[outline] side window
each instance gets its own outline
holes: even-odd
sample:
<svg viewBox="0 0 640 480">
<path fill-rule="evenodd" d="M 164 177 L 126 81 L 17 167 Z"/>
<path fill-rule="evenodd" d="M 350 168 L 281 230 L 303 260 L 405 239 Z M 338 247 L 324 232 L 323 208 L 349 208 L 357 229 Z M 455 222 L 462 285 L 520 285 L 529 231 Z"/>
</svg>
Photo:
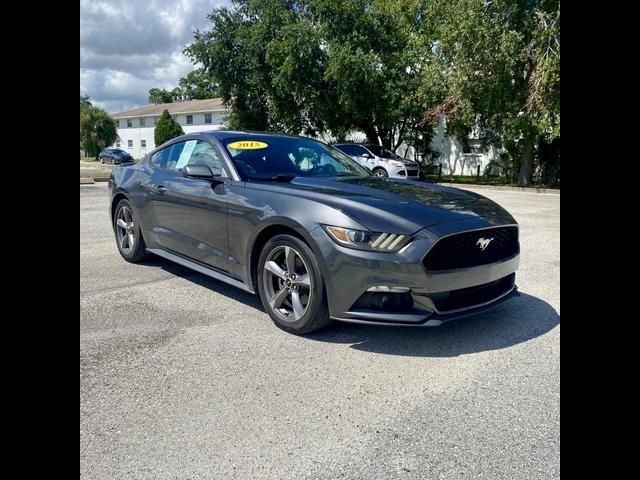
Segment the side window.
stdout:
<svg viewBox="0 0 640 480">
<path fill-rule="evenodd" d="M 218 150 L 214 147 L 206 142 L 199 140 L 190 142 L 195 142 L 190 155 L 185 164 L 192 165 L 200 164 L 209 166 L 214 174 L 218 175 L 227 176 L 224 172 L 222 158 Z"/>
<path fill-rule="evenodd" d="M 180 170 L 177 166 L 178 163 L 185 148 L 185 144 L 189 142 L 180 142 L 172 145 L 169 149 L 170 150 L 169 157 L 166 168 L 170 170 Z"/>
<path fill-rule="evenodd" d="M 357 155 L 358 152 L 354 145 L 344 145 L 340 146 L 340 148 L 342 151 L 348 155 Z"/>
<path fill-rule="evenodd" d="M 171 147 L 167 147 L 155 153 L 151 158 L 151 163 L 154 167 L 161 168 L 167 168 L 167 164 L 170 156 L 171 151 Z"/>
<path fill-rule="evenodd" d="M 358 145 L 354 145 L 353 147 L 354 149 L 354 153 L 351 155 L 357 156 L 361 156 L 365 154 L 370 153 L 363 147 Z"/>
<path fill-rule="evenodd" d="M 218 150 L 206 142 L 198 140 L 189 140 L 185 142 L 179 142 L 158 152 L 151 157 L 151 162 L 155 167 L 178 171 L 182 170 L 183 166 L 200 164 L 209 166 L 214 174 L 227 177 L 223 167 L 223 160 Z"/>
</svg>

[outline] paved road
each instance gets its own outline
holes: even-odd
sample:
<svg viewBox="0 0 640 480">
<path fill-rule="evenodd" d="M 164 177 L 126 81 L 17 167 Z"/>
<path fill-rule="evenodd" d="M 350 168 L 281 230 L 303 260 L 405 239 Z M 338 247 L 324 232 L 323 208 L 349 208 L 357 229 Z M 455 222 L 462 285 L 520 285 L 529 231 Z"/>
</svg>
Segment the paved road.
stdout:
<svg viewBox="0 0 640 480">
<path fill-rule="evenodd" d="M 272 325 L 256 297 L 157 258 L 140 267 L 126 263 L 118 255 L 107 216 L 107 193 L 105 185 L 80 186 L 80 311 L 81 477 L 88 479 L 463 479 L 559 479 L 559 195 L 492 191 L 482 192 L 507 207 L 521 224 L 522 258 L 518 281 L 522 296 L 479 317 L 459 321 L 434 329 L 383 328 L 341 324 L 306 338 L 286 334 Z"/>
</svg>

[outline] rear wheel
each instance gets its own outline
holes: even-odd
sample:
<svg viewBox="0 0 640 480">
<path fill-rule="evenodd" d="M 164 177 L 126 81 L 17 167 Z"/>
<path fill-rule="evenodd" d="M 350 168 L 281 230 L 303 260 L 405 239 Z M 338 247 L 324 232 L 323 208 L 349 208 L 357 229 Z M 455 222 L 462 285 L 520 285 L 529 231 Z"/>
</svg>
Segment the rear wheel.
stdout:
<svg viewBox="0 0 640 480">
<path fill-rule="evenodd" d="M 381 168 L 377 168 L 373 170 L 373 175 L 379 177 L 388 177 L 388 174 L 385 169 Z"/>
<path fill-rule="evenodd" d="M 277 235 L 266 243 L 261 253 L 258 265 L 258 290 L 264 307 L 276 326 L 288 332 L 296 334 L 306 334 L 320 329 L 330 324 L 329 313 L 323 279 L 313 251 L 301 240 L 290 235 Z"/>
<path fill-rule="evenodd" d="M 128 200 L 123 199 L 117 204 L 113 221 L 117 245 L 119 251 L 122 257 L 127 261 L 132 263 L 136 263 L 142 260 L 146 255 L 146 246 L 141 231 L 139 223 L 134 219 L 132 206 Z"/>
</svg>

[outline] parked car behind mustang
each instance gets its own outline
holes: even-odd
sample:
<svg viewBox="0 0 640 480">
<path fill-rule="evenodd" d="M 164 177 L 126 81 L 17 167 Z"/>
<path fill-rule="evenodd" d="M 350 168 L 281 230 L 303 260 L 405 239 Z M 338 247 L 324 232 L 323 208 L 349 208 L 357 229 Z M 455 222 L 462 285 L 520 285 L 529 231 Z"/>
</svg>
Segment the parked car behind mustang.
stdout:
<svg viewBox="0 0 640 480">
<path fill-rule="evenodd" d="M 130 163 L 134 162 L 133 157 L 127 152 L 123 150 L 115 148 L 108 148 L 99 153 L 99 159 L 100 163 L 105 164 L 103 163 L 115 164 Z"/>
<path fill-rule="evenodd" d="M 109 183 L 111 199 L 109 211 L 120 255 L 129 262 L 139 262 L 149 252 L 260 296 L 264 309 L 278 327 L 301 335 L 322 328 L 334 320 L 374 324 L 431 326 L 492 307 L 516 294 L 515 275 L 519 259 L 518 227 L 512 216 L 496 203 L 476 193 L 405 179 L 376 177 L 339 150 L 309 138 L 251 132 L 215 131 L 182 135 L 158 147 L 138 163 L 114 167 Z"/>
<path fill-rule="evenodd" d="M 415 161 L 404 159 L 389 150 L 374 144 L 342 143 L 344 144 L 334 144 L 333 146 L 345 153 L 361 165 L 372 171 L 374 176 L 387 177 L 394 177 L 414 179 L 418 179 L 420 172 L 419 164 Z"/>
</svg>

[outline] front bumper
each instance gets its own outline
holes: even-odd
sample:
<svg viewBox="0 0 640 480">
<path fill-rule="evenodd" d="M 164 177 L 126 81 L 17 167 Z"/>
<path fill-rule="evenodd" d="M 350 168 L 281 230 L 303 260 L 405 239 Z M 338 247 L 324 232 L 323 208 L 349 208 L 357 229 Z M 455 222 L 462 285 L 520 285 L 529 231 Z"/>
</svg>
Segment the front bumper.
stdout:
<svg viewBox="0 0 640 480">
<path fill-rule="evenodd" d="M 422 262 L 423 257 L 442 235 L 470 229 L 466 222 L 457 222 L 444 228 L 424 229 L 414 235 L 414 241 L 398 253 L 360 251 L 339 246 L 320 228 L 311 232 L 321 251 L 321 265 L 323 269 L 331 318 L 341 321 L 387 325 L 437 326 L 444 322 L 484 311 L 510 299 L 518 293 L 515 284 L 515 273 L 519 264 L 519 254 L 495 263 L 468 268 L 433 272 L 427 271 Z M 360 300 L 370 288 L 383 286 L 408 289 L 412 301 L 409 307 L 394 311 L 377 308 L 363 307 Z M 467 297 L 470 301 L 461 306 L 440 299 L 468 292 L 472 292 Z M 475 295 L 474 291 L 481 290 L 486 287 L 485 295 Z"/>
<path fill-rule="evenodd" d="M 420 171 L 419 167 L 416 163 L 416 165 L 393 166 L 386 165 L 385 167 L 387 170 L 390 177 L 406 178 L 411 179 L 418 179 Z"/>
</svg>

